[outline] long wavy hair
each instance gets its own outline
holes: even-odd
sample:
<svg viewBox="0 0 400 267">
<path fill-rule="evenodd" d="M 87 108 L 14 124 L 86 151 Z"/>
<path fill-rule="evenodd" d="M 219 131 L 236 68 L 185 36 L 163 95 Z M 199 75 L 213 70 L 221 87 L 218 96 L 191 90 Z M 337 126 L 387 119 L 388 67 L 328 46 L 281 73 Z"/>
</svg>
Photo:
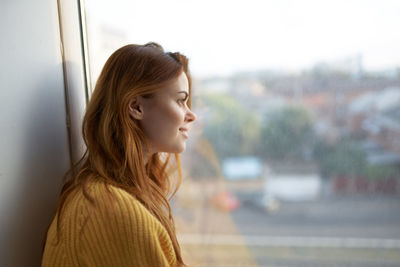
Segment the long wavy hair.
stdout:
<svg viewBox="0 0 400 267">
<path fill-rule="evenodd" d="M 176 236 L 174 222 L 168 200 L 175 194 L 179 187 L 181 180 L 181 170 L 179 154 L 161 153 L 154 153 L 145 164 L 144 153 L 149 145 L 144 133 L 137 123 L 129 115 L 129 103 L 134 96 L 150 97 L 165 84 L 178 77 L 182 72 L 186 73 L 189 83 L 189 93 L 188 106 L 190 107 L 191 78 L 188 68 L 188 59 L 180 53 L 165 52 L 158 43 L 148 43 L 144 45 L 127 45 L 115 51 L 105 63 L 87 107 L 83 121 L 82 134 L 87 149 L 82 158 L 67 172 L 57 208 L 59 223 L 66 198 L 77 188 L 82 188 L 85 197 L 93 203 L 93 200 L 88 193 L 87 183 L 90 176 L 103 181 L 108 185 L 116 186 L 128 192 L 141 202 L 160 222 L 166 229 L 171 239 L 179 265 L 184 266 L 179 245 Z M 169 178 L 171 169 L 177 172 L 177 180 L 173 187 Z M 175 159 L 174 165 L 170 159 L 172 155 Z M 57 223 L 58 234 L 60 229 Z"/>
</svg>

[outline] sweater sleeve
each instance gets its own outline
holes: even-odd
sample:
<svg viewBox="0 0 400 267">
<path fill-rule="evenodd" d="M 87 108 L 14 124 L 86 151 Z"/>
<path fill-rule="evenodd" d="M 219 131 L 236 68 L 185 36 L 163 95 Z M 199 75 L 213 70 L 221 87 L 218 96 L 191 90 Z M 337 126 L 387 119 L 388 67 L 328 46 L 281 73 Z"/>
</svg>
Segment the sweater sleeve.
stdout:
<svg viewBox="0 0 400 267">
<path fill-rule="evenodd" d="M 169 266 L 174 265 L 175 257 L 171 241 L 166 231 L 154 216 L 149 213 L 137 200 L 121 189 L 112 188 L 113 195 L 106 193 L 102 190 L 99 192 L 94 192 L 96 205 L 90 209 L 88 208 L 79 236 L 79 252 L 78 261 L 84 266 L 136 266 L 140 267 Z"/>
</svg>

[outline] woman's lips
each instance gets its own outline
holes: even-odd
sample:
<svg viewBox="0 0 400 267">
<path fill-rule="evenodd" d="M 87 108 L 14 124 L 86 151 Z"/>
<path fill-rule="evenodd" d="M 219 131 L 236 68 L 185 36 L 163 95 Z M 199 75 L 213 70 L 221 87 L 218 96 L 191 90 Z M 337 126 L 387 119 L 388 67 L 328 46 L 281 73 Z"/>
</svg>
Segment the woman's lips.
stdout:
<svg viewBox="0 0 400 267">
<path fill-rule="evenodd" d="M 185 138 L 188 138 L 188 129 L 183 127 L 181 128 L 179 128 L 179 130 Z"/>
</svg>

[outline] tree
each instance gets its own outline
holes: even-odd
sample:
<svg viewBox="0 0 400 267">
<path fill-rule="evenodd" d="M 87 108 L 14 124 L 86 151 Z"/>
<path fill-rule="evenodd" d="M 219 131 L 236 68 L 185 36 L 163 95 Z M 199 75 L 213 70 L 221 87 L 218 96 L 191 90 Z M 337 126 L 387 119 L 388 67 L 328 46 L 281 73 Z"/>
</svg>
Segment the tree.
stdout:
<svg viewBox="0 0 400 267">
<path fill-rule="evenodd" d="M 328 178 L 336 176 L 343 176 L 352 177 L 362 175 L 365 171 L 367 165 L 365 153 L 360 149 L 354 141 L 344 139 L 333 145 L 327 145 L 323 143 L 319 143 L 315 151 L 317 160 L 322 177 Z"/>
<path fill-rule="evenodd" d="M 299 107 L 287 107 L 273 112 L 267 115 L 261 130 L 261 145 L 262 151 L 260 152 L 263 157 L 276 160 L 289 159 L 295 159 L 304 158 L 307 151 L 312 151 L 313 141 L 314 143 L 314 133 L 311 119 L 306 110 Z"/>
<path fill-rule="evenodd" d="M 220 159 L 237 156 L 254 155 L 254 150 L 259 140 L 260 128 L 260 124 L 255 115 L 230 96 L 225 94 L 210 94 L 202 96 L 202 100 L 208 109 L 208 115 L 205 122 L 204 129 L 204 135 L 214 147 L 217 154 Z"/>
</svg>

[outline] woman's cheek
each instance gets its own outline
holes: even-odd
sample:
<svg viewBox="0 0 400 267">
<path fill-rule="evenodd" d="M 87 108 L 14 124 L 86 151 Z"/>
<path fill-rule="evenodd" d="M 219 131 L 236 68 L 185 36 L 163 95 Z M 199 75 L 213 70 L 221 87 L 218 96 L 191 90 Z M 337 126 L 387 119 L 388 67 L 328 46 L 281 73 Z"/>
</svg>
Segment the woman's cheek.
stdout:
<svg viewBox="0 0 400 267">
<path fill-rule="evenodd" d="M 181 124 L 183 122 L 184 112 L 182 107 L 178 104 L 174 106 L 174 108 L 170 111 L 172 111 L 171 115 L 176 123 Z M 183 125 L 179 125 L 180 128 Z"/>
</svg>

